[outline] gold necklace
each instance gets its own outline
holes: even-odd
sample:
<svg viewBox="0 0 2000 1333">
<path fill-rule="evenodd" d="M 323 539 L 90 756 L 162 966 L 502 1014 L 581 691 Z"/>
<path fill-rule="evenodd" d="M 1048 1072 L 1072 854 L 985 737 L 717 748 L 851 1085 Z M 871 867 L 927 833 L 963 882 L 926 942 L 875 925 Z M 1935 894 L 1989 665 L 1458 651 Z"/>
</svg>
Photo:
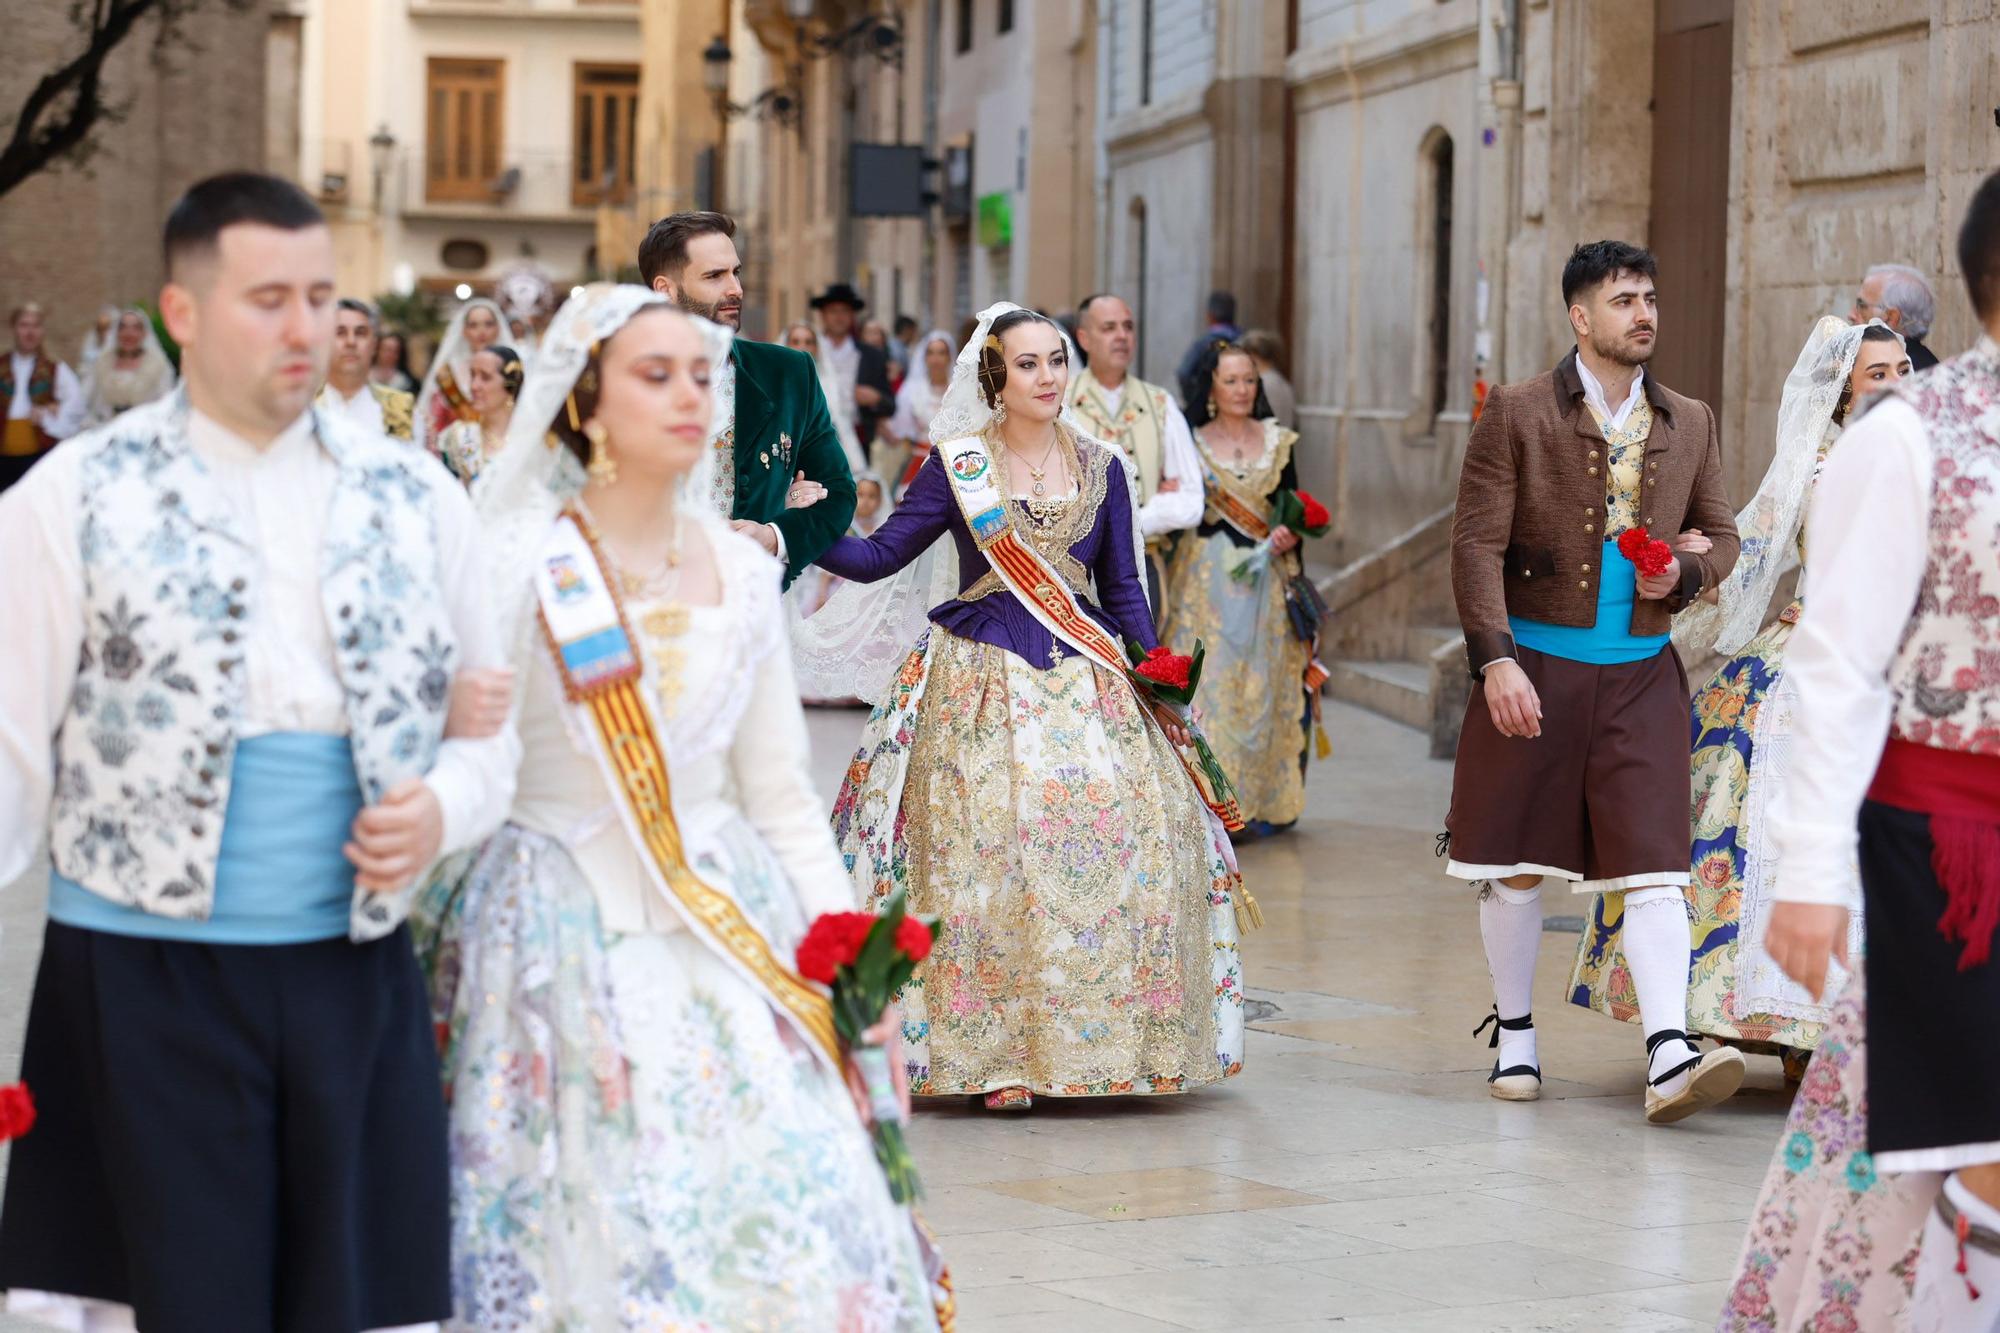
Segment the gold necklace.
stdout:
<svg viewBox="0 0 2000 1333">
<path fill-rule="evenodd" d="M 1027 468 L 1031 476 L 1031 489 L 1034 496 L 1041 497 L 1046 495 L 1046 470 L 1060 440 L 1058 435 L 1053 437 L 1042 459 L 1040 468 L 1029 462 L 1026 457 L 1018 452 L 1010 442 L 1006 443 L 1007 451 Z"/>
</svg>

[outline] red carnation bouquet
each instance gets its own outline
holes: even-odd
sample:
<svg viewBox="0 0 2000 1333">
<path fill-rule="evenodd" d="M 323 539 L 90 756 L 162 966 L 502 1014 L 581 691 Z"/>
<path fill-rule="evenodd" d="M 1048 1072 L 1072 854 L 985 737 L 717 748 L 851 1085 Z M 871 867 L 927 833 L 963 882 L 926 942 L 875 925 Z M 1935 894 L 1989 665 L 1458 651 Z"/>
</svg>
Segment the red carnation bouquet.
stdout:
<svg viewBox="0 0 2000 1333">
<path fill-rule="evenodd" d="M 1192 655 L 1177 655 L 1162 645 L 1146 651 L 1136 641 L 1128 639 L 1126 645 L 1134 680 L 1142 693 L 1185 709 L 1191 708 L 1199 684 L 1205 655 L 1205 645 L 1197 638 Z M 1234 787 L 1190 714 L 1183 723 L 1191 735 L 1197 764 L 1210 785 L 1216 804 L 1225 804 L 1234 798 Z"/>
<path fill-rule="evenodd" d="M 1324 536 L 1330 529 L 1330 515 L 1324 506 L 1304 490 L 1283 489 L 1275 494 L 1269 520 L 1270 529 L 1286 528 L 1302 538 Z M 1268 535 L 1237 560 L 1230 568 L 1231 579 L 1240 583 L 1251 583 L 1259 579 L 1268 567 L 1272 554 L 1272 538 Z"/>
<path fill-rule="evenodd" d="M 1673 550 L 1666 542 L 1652 538 L 1645 527 L 1637 527 L 1628 530 L 1617 539 L 1617 548 L 1620 554 L 1634 565 L 1642 577 L 1651 578 L 1666 574 L 1675 558 Z"/>
<path fill-rule="evenodd" d="M 835 1028 L 847 1044 L 869 1100 L 877 1158 L 884 1169 L 894 1200 L 907 1203 L 920 1193 L 920 1182 L 903 1131 L 904 1111 L 886 1046 L 867 1043 L 863 1035 L 878 1022 L 932 948 L 938 932 L 938 924 L 907 915 L 905 893 L 898 890 L 880 914 L 861 912 L 825 913 L 815 920 L 795 951 L 800 975 L 830 987 Z"/>
</svg>

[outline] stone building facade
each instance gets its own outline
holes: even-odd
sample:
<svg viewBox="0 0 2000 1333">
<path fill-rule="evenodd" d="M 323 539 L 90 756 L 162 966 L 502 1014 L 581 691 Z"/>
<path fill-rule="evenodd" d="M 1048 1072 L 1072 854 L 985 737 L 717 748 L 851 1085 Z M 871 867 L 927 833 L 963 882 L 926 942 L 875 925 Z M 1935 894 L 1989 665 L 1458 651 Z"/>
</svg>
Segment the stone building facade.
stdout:
<svg viewBox="0 0 2000 1333">
<path fill-rule="evenodd" d="M 0 310 L 35 300 L 47 309 L 50 347 L 72 363 L 97 309 L 104 304 L 155 303 L 165 277 L 158 239 L 167 209 L 188 185 L 214 172 L 241 167 L 294 171 L 298 152 L 296 104 L 284 95 L 297 67 L 301 20 L 288 4 L 272 2 L 237 11 L 213 5 L 197 9 L 181 26 L 185 41 L 157 50 L 158 20 L 145 19 L 108 59 L 104 79 L 110 98 L 124 113 L 115 123 L 102 123 L 93 136 L 96 152 L 82 167 L 58 162 L 0 199 Z M 42 74 L 79 54 L 82 39 L 61 3 L 11 5 L 6 22 L 7 58 L 0 62 L 0 117 L 11 117 Z"/>
</svg>

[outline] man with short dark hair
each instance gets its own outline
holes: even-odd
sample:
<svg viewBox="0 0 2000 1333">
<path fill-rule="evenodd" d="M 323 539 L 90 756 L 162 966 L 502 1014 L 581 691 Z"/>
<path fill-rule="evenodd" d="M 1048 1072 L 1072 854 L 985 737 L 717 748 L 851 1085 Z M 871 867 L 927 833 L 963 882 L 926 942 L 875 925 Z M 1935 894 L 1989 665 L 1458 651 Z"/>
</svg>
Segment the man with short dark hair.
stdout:
<svg viewBox="0 0 2000 1333">
<path fill-rule="evenodd" d="M 717 511 L 785 564 L 787 584 L 846 530 L 856 503 L 853 477 L 828 410 L 813 357 L 784 347 L 737 337 L 728 360 L 715 374 L 714 393 L 729 409 L 717 415 L 727 423 L 710 442 L 724 454 L 716 460 L 714 501 Z M 647 232 L 638 255 L 644 281 L 688 312 L 740 330 L 743 301 L 742 265 L 734 244 L 735 222 L 720 212 L 684 212 L 662 218 Z"/>
<path fill-rule="evenodd" d="M 27 302 L 11 313 L 13 348 L 10 356 L 0 364 L 0 401 L 7 403 L 4 431 L 0 436 L 0 492 L 13 484 L 50 448 L 76 431 L 81 424 L 87 400 L 81 385 L 69 367 L 46 352 L 44 313 L 39 305 Z"/>
<path fill-rule="evenodd" d="M 319 407 L 346 415 L 362 428 L 407 441 L 412 439 L 414 395 L 375 383 L 370 376 L 380 335 L 379 318 L 373 306 L 353 298 L 339 298 L 336 309 L 332 348 L 325 384 L 317 400 Z"/>
<path fill-rule="evenodd" d="M 434 458 L 309 406 L 325 367 L 334 309 L 333 241 L 319 209 L 291 182 L 234 172 L 193 185 L 168 215 L 162 317 L 182 349 L 182 389 L 61 444 L 0 501 L 0 565 L 35 575 L 0 582 L 10 661 L 0 676 L 0 884 L 26 872 L 46 834 L 52 863 L 46 928 L 20 1069 L 40 1112 L 34 1130 L 13 1144 L 0 1223 L 0 1289 L 62 1326 L 190 1333 L 251 1329 L 341 1333 L 449 1318 L 449 1175 L 442 1094 L 428 998 L 404 922 L 412 893 L 441 854 L 469 847 L 496 829 L 510 804 L 519 749 L 509 726 L 486 740 L 443 740 L 453 672 L 502 664 L 470 501 Z"/>
<path fill-rule="evenodd" d="M 1577 892 L 1623 892 L 1625 950 L 1637 991 L 1648 1059 L 1645 1111 L 1649 1123 L 1673 1122 L 1732 1095 L 1743 1077 L 1743 1057 L 1729 1048 L 1698 1056 L 1685 1029 L 1690 940 L 1684 894 L 1690 875 L 1688 684 L 1669 636 L 1672 615 L 1717 585 L 1735 563 L 1739 539 L 1723 485 L 1717 425 L 1710 407 L 1668 390 L 1647 373 L 1659 318 L 1653 255 L 1619 241 L 1579 245 L 1564 268 L 1562 288 L 1577 346 L 1551 371 L 1524 383 L 1494 388 L 1466 447 L 1452 537 L 1452 582 L 1475 683 L 1463 721 L 1448 823 L 1449 873 L 1479 886 L 1482 934 L 1495 991 L 1493 1096 L 1533 1101 L 1542 1085 L 1529 1002 L 1541 934 L 1540 886 L 1545 876 L 1568 880 Z M 1632 553 L 1621 539 L 1705 533 L 1711 549 Z"/>
<path fill-rule="evenodd" d="M 1176 381 L 1183 403 L 1192 402 L 1197 395 L 1206 396 L 1207 386 L 1197 383 L 1198 366 L 1209 344 L 1218 341 L 1236 342 L 1242 335 L 1237 323 L 1237 302 L 1233 293 L 1218 289 L 1210 293 L 1206 303 L 1207 326 L 1186 351 L 1176 371 Z"/>
</svg>

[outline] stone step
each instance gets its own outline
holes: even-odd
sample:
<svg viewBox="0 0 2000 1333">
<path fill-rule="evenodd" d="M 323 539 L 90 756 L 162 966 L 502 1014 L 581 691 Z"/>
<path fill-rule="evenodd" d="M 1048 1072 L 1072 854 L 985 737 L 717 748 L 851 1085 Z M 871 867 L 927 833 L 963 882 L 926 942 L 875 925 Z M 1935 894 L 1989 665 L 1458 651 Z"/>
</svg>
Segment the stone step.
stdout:
<svg viewBox="0 0 2000 1333">
<path fill-rule="evenodd" d="M 1427 662 L 1341 660 L 1331 663 L 1326 691 L 1338 700 L 1363 707 L 1408 726 L 1429 732 L 1431 725 L 1431 673 Z"/>
<path fill-rule="evenodd" d="M 1456 626 L 1413 626 L 1405 630 L 1407 656 L 1415 662 L 1426 662 L 1438 649 L 1461 640 L 1461 630 Z"/>
</svg>

